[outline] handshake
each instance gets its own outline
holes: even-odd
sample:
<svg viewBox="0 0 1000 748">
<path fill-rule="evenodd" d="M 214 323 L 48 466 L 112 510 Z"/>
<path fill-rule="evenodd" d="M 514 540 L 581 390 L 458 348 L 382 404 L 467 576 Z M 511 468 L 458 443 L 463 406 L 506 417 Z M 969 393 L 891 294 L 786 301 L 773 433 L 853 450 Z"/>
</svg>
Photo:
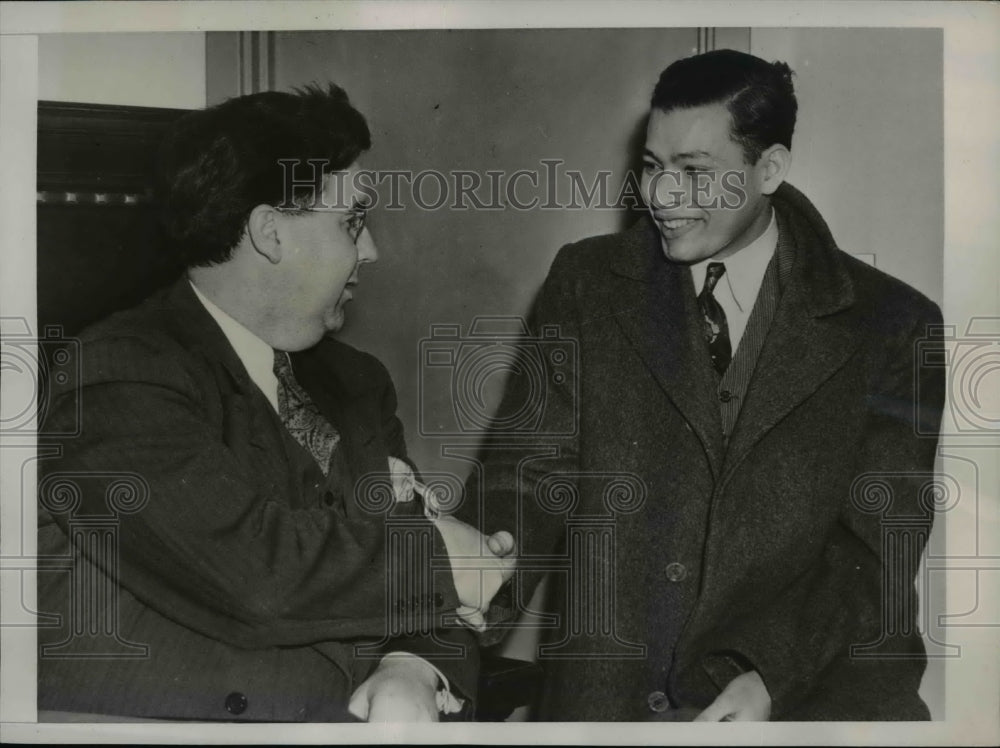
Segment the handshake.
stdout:
<svg viewBox="0 0 1000 748">
<path fill-rule="evenodd" d="M 473 527 L 450 516 L 441 514 L 439 499 L 433 490 L 417 482 L 410 466 L 398 458 L 388 457 L 394 495 L 397 502 L 411 502 L 418 493 L 422 497 L 425 514 L 442 536 L 449 556 L 454 584 L 462 605 L 455 611 L 463 623 L 478 631 L 486 629 L 485 615 L 492 599 L 513 574 L 517 560 L 514 554 L 515 539 L 510 532 L 502 531 L 486 536 Z"/>
</svg>

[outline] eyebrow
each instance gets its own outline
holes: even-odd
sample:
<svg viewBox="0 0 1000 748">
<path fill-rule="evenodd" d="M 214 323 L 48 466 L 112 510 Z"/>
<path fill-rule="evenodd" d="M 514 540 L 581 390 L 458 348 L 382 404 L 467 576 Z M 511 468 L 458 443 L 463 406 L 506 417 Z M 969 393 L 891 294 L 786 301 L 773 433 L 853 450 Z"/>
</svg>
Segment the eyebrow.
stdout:
<svg viewBox="0 0 1000 748">
<path fill-rule="evenodd" d="M 700 150 L 695 151 L 674 154 L 673 155 L 671 160 L 681 160 L 697 158 L 713 158 L 712 154 L 706 151 Z M 657 155 L 647 148 L 644 148 L 644 155 L 650 156 L 652 158 L 659 160 Z"/>
</svg>

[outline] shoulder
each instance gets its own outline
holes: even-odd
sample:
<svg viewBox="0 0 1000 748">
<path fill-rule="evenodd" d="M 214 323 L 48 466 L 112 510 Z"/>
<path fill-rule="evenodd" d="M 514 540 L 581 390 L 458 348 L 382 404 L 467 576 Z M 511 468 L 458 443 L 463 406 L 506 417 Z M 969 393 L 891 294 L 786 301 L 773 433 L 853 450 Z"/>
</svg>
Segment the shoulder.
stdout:
<svg viewBox="0 0 1000 748">
<path fill-rule="evenodd" d="M 656 231 L 646 215 L 638 219 L 631 227 L 623 231 L 589 237 L 563 246 L 557 254 L 551 266 L 547 282 L 550 288 L 554 285 L 560 287 L 591 288 L 595 285 L 603 286 L 609 273 L 643 279 L 648 278 L 663 261 Z"/>
<path fill-rule="evenodd" d="M 840 259 L 852 280 L 856 301 L 866 307 L 875 318 L 895 327 L 911 330 L 916 326 L 941 323 L 941 312 L 939 306 L 924 294 L 903 281 L 838 249 Z"/>
<path fill-rule="evenodd" d="M 593 271 L 607 266 L 608 262 L 629 243 L 630 236 L 633 232 L 631 230 L 588 237 L 565 245 L 559 250 L 554 259 L 551 272 L 571 273 Z"/>
<path fill-rule="evenodd" d="M 177 328 L 179 322 L 163 302 L 161 295 L 155 295 L 137 306 L 114 314 L 105 319 L 86 328 L 79 336 L 80 354 L 80 371 L 83 384 L 95 384 L 103 382 L 135 379 L 156 382 L 172 379 L 184 379 L 182 372 L 186 361 L 192 358 Z"/>
<path fill-rule="evenodd" d="M 148 415 L 178 406 L 200 408 L 205 400 L 205 367 L 171 331 L 162 314 L 145 303 L 132 309 L 117 313 L 84 329 L 77 337 L 65 339 L 62 347 L 69 355 L 48 365 L 42 378 L 44 390 L 40 396 L 39 417 L 45 424 L 44 429 L 62 433 L 58 424 L 64 420 L 84 418 L 78 425 L 105 423 L 125 412 L 141 410 Z"/>
<path fill-rule="evenodd" d="M 128 387 L 145 385 L 157 388 L 167 397 L 167 389 L 190 400 L 201 400 L 206 388 L 218 378 L 212 373 L 222 352 L 212 346 L 212 339 L 207 331 L 212 319 L 205 313 L 199 316 L 197 310 L 176 304 L 176 291 L 168 288 L 155 293 L 137 306 L 116 313 L 84 329 L 70 344 L 77 359 L 72 363 L 73 377 L 50 377 L 51 395 L 54 399 L 69 391 L 93 387 Z M 121 396 L 134 394 L 134 390 Z"/>
</svg>

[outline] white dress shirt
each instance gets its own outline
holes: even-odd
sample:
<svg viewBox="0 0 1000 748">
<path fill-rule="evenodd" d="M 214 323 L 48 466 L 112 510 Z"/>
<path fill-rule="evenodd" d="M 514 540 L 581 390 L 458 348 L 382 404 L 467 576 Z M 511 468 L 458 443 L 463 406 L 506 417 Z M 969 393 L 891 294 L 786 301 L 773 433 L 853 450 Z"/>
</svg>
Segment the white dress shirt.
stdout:
<svg viewBox="0 0 1000 748">
<path fill-rule="evenodd" d="M 772 209 L 769 225 L 762 235 L 749 245 L 724 260 L 710 258 L 691 265 L 696 294 L 700 294 L 704 285 L 708 263 L 721 261 L 727 270 L 715 287 L 713 294 L 725 313 L 728 326 L 733 356 L 744 333 L 768 265 L 777 247 L 778 231 L 776 220 Z"/>
</svg>

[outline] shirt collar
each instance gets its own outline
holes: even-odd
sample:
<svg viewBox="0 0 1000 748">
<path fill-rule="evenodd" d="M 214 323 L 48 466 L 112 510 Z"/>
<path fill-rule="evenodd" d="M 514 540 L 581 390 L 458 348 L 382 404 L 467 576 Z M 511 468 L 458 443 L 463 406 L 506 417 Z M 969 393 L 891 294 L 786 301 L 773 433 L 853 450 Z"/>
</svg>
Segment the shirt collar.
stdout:
<svg viewBox="0 0 1000 748">
<path fill-rule="evenodd" d="M 727 270 L 721 281 L 727 282 L 734 300 L 742 311 L 747 311 L 753 306 L 762 283 L 768 264 L 776 249 L 778 240 L 778 228 L 774 212 L 772 207 L 769 224 L 762 235 L 749 245 L 722 261 Z M 708 264 L 719 260 L 710 258 L 691 265 L 696 293 L 700 293 L 703 286 Z"/>
<path fill-rule="evenodd" d="M 270 346 L 251 331 L 220 308 L 203 294 L 189 278 L 190 284 L 200 302 L 217 323 L 246 369 L 251 379 L 266 396 L 274 408 L 278 411 L 277 396 L 277 380 L 273 372 L 274 360 L 274 351 Z"/>
</svg>

